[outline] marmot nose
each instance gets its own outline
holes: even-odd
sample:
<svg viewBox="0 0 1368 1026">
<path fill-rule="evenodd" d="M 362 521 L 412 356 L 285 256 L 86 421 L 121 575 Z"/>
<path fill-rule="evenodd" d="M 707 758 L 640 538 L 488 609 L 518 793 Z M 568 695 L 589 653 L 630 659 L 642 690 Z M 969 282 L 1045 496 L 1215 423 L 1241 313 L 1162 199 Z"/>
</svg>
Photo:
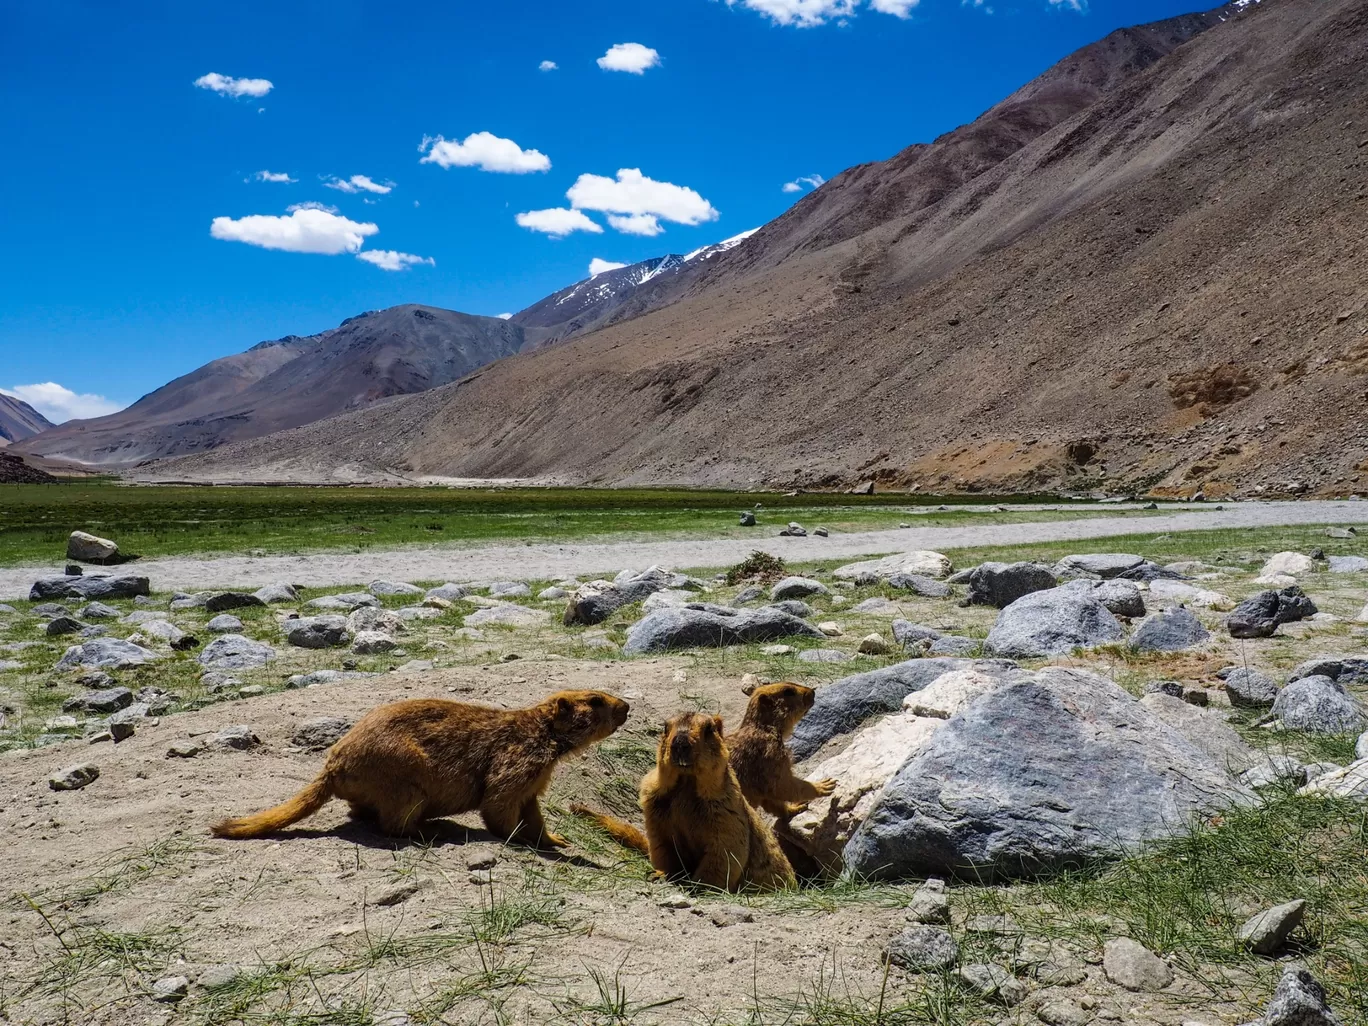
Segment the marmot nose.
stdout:
<svg viewBox="0 0 1368 1026">
<path fill-rule="evenodd" d="M 629 704 L 625 702 L 621 702 L 615 709 L 614 718 L 616 724 L 620 726 L 626 721 L 630 708 Z"/>
<path fill-rule="evenodd" d="M 677 734 L 671 741 L 671 754 L 672 760 L 682 765 L 687 765 L 691 758 L 692 743 L 690 739 L 684 735 Z"/>
</svg>

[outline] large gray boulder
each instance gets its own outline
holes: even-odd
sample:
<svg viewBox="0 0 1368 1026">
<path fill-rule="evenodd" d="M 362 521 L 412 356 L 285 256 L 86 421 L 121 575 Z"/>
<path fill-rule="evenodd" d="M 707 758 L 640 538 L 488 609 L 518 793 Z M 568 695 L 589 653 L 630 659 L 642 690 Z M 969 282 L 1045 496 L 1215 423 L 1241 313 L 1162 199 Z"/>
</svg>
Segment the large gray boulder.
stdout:
<svg viewBox="0 0 1368 1026">
<path fill-rule="evenodd" d="M 105 575 L 84 575 L 46 578 L 36 581 L 31 587 L 29 599 L 36 602 L 60 597 L 79 597 L 87 600 L 102 599 L 124 599 L 150 595 L 150 582 L 148 578 L 130 575 L 111 576 Z"/>
<path fill-rule="evenodd" d="M 948 721 L 892 778 L 872 811 L 846 845 L 843 863 L 855 875 L 891 878 L 921 873 L 1011 878 L 1107 858 L 1186 829 L 1198 816 L 1242 799 L 1245 794 L 1212 758 L 1108 679 L 1084 671 L 1049 668 L 986 693 Z"/>
<path fill-rule="evenodd" d="M 68 540 L 66 558 L 85 562 L 104 563 L 118 556 L 119 548 L 115 542 L 78 530 L 71 533 Z"/>
<path fill-rule="evenodd" d="M 1230 671 L 1225 678 L 1225 689 L 1232 706 L 1251 708 L 1267 708 L 1273 705 L 1280 687 L 1274 679 L 1260 672 L 1244 668 L 1237 668 Z"/>
<path fill-rule="evenodd" d="M 1368 656 L 1360 655 L 1329 655 L 1314 658 L 1299 664 L 1288 677 L 1289 682 L 1295 681 L 1312 676 L 1325 676 L 1346 685 L 1368 684 Z"/>
<path fill-rule="evenodd" d="M 1340 1020 L 1329 1007 L 1324 989 L 1306 968 L 1295 967 L 1286 969 L 1261 1017 L 1246 1026 L 1340 1026 Z"/>
<path fill-rule="evenodd" d="M 1114 578 L 1098 582 L 1092 586 L 1092 595 L 1115 615 L 1135 619 L 1146 615 L 1146 608 L 1141 591 L 1133 581 L 1120 578 Z"/>
<path fill-rule="evenodd" d="M 975 567 L 969 575 L 967 603 L 974 605 L 986 605 L 1001 609 L 1027 594 L 1052 589 L 1058 586 L 1058 580 L 1048 567 L 1032 562 L 1020 562 L 1008 564 L 997 562 L 987 562 Z"/>
<path fill-rule="evenodd" d="M 1101 579 L 1114 578 L 1145 564 L 1146 560 L 1139 555 L 1122 553 L 1094 553 L 1065 556 L 1055 566 L 1055 574 L 1061 578 L 1078 577 L 1093 577 Z"/>
<path fill-rule="evenodd" d="M 306 649 L 320 649 L 340 646 L 346 644 L 350 639 L 346 619 L 337 614 L 287 620 L 283 626 L 289 644 Z"/>
<path fill-rule="evenodd" d="M 1327 562 L 1329 571 L 1333 573 L 1354 573 L 1368 571 L 1368 558 L 1360 556 L 1329 556 Z"/>
<path fill-rule="evenodd" d="M 984 651 L 990 654 L 1010 658 L 1037 658 L 1066 654 L 1077 648 L 1088 648 L 1122 640 L 1124 631 L 1113 614 L 1086 588 L 1063 586 L 1031 593 L 1013 602 L 1001 611 L 985 642 Z"/>
<path fill-rule="evenodd" d="M 619 608 L 645 599 L 654 593 L 669 587 L 675 575 L 660 566 L 653 566 L 638 574 L 619 575 L 613 582 L 595 581 L 579 586 L 569 598 L 562 618 L 564 625 L 594 625 L 603 622 Z"/>
<path fill-rule="evenodd" d="M 718 647 L 767 641 L 788 637 L 825 637 L 817 628 L 801 619 L 773 607 L 764 607 L 751 611 L 700 603 L 696 603 L 681 607 L 659 609 L 631 625 L 623 649 L 624 654 L 639 654 L 695 647 Z"/>
<path fill-rule="evenodd" d="M 846 677 L 818 688 L 813 706 L 796 727 L 789 741 L 789 749 L 794 759 L 800 761 L 810 757 L 832 738 L 853 732 L 873 716 L 901 711 L 905 696 L 923 689 L 938 678 L 951 671 L 975 669 L 991 676 L 1002 676 L 1014 668 L 1015 664 L 1003 661 L 978 661 L 956 658 L 927 658 L 909 660 L 886 667 Z"/>
<path fill-rule="evenodd" d="M 1131 648 L 1138 652 L 1163 652 L 1180 651 L 1206 642 L 1211 636 L 1195 614 L 1185 607 L 1176 606 L 1143 620 L 1131 639 Z"/>
<path fill-rule="evenodd" d="M 321 610 L 340 610 L 349 612 L 361 606 L 379 606 L 381 602 L 377 598 L 365 592 L 329 594 L 305 603 L 306 608 Z"/>
<path fill-rule="evenodd" d="M 80 645 L 68 648 L 53 669 L 60 671 L 95 668 L 124 669 L 142 665 L 162 658 L 159 654 L 136 644 L 115 638 L 95 638 Z"/>
<path fill-rule="evenodd" d="M 298 601 L 298 594 L 293 586 L 285 582 L 274 582 L 264 586 L 252 594 L 263 604 L 291 603 Z"/>
<path fill-rule="evenodd" d="M 424 593 L 425 599 L 435 598 L 453 602 L 465 598 L 468 594 L 468 590 L 461 585 L 453 582 L 448 582 L 430 589 Z"/>
<path fill-rule="evenodd" d="M 1293 585 L 1280 590 L 1267 590 L 1250 597 L 1237 605 L 1227 618 L 1227 629 L 1233 638 L 1244 639 L 1270 637 L 1281 624 L 1301 620 L 1317 614 L 1317 608 L 1298 586 Z"/>
<path fill-rule="evenodd" d="M 210 594 L 204 602 L 204 607 L 208 613 L 219 613 L 240 608 L 262 607 L 267 603 L 255 594 L 228 591 Z"/>
<path fill-rule="evenodd" d="M 832 572 L 836 580 L 847 580 L 870 584 L 876 581 L 887 581 L 899 574 L 913 574 L 943 580 L 953 572 L 953 566 L 949 558 L 940 553 L 927 550 L 918 550 L 885 557 L 881 559 L 861 561 L 845 565 Z"/>
<path fill-rule="evenodd" d="M 1356 733 L 1368 726 L 1368 718 L 1363 707 L 1346 689 L 1342 683 L 1325 676 L 1310 676 L 1290 683 L 1279 692 L 1272 708 L 1272 713 L 1289 729 L 1328 734 Z"/>
<path fill-rule="evenodd" d="M 944 598 L 950 596 L 951 590 L 950 585 L 922 574 L 899 572 L 888 577 L 886 582 L 890 587 L 912 593 L 923 597 L 934 598 Z"/>
<path fill-rule="evenodd" d="M 1234 776 L 1267 762 L 1267 757 L 1249 747 L 1235 730 L 1231 727 L 1222 713 L 1215 710 L 1199 707 L 1170 694 L 1153 692 L 1140 697 L 1140 704 L 1209 755 L 1215 763 Z"/>
<path fill-rule="evenodd" d="M 420 596 L 425 594 L 423 589 L 405 582 L 396 582 L 384 580 L 378 580 L 371 582 L 368 589 L 371 594 L 377 596 Z"/>
<path fill-rule="evenodd" d="M 263 666 L 277 655 L 272 647 L 241 635 L 229 634 L 220 637 L 209 643 L 200 654 L 198 658 L 199 663 L 211 669 L 228 670 L 242 670 Z"/>
</svg>

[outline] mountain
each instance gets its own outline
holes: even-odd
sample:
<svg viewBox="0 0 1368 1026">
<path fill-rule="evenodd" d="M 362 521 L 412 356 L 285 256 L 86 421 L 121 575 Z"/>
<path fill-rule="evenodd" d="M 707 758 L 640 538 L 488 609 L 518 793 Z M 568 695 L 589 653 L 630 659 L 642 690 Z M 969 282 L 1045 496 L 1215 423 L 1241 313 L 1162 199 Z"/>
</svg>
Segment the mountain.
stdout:
<svg viewBox="0 0 1368 1026">
<path fill-rule="evenodd" d="M 1072 55 L 967 126 L 830 181 L 744 242 L 673 282 L 643 314 L 497 362 L 458 382 L 310 426 L 156 466 L 153 477 L 210 480 L 335 480 L 339 469 L 367 479 L 520 478 L 562 483 L 844 487 L 863 481 L 940 491 L 1151 490 L 1165 494 L 1341 494 L 1368 491 L 1368 438 L 1360 426 L 1368 384 L 1368 124 L 1368 0 L 1271 0 L 1121 31 Z"/>
<path fill-rule="evenodd" d="M 27 443 L 22 451 L 95 465 L 124 466 L 151 459 L 185 454 L 306 424 L 390 397 L 416 392 L 453 381 L 493 361 L 517 352 L 526 342 L 521 328 L 502 319 L 469 315 L 433 307 L 411 304 L 351 317 L 337 327 L 312 336 L 288 336 L 212 362 L 161 387 L 119 413 L 99 419 L 68 422 Z"/>
<path fill-rule="evenodd" d="M 640 315 L 673 299 L 696 273 L 700 272 L 709 260 L 736 247 L 758 229 L 752 229 L 712 245 L 697 249 L 685 255 L 669 254 L 600 273 L 559 291 L 514 315 L 512 322 L 524 328 L 532 344 L 541 345 L 564 340 L 616 322 Z"/>
<path fill-rule="evenodd" d="M 0 448 L 6 447 L 12 443 L 31 437 L 53 426 L 47 419 L 26 402 L 0 391 Z"/>
</svg>

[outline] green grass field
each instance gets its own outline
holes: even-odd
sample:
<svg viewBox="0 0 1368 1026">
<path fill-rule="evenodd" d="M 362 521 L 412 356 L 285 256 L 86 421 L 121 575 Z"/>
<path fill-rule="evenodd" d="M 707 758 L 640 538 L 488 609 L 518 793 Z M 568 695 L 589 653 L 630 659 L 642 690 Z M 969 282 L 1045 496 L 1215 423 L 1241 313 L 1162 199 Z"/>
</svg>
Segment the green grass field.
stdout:
<svg viewBox="0 0 1368 1026">
<path fill-rule="evenodd" d="M 674 536 L 743 537 L 797 520 L 810 529 L 821 524 L 835 531 L 891 529 L 914 518 L 917 526 L 951 526 L 985 514 L 970 509 L 995 501 L 989 498 L 747 493 L 716 491 L 637 489 L 416 489 L 256 487 L 134 487 L 99 481 L 48 485 L 0 485 L 0 566 L 51 559 L 62 551 L 69 532 L 79 529 L 115 539 L 125 554 L 145 557 L 223 552 L 272 554 L 486 541 L 566 541 L 608 537 Z M 995 523 L 1108 515 L 1146 516 L 1143 511 L 1009 511 L 993 514 Z M 761 531 L 738 527 L 736 514 L 757 504 Z"/>
</svg>

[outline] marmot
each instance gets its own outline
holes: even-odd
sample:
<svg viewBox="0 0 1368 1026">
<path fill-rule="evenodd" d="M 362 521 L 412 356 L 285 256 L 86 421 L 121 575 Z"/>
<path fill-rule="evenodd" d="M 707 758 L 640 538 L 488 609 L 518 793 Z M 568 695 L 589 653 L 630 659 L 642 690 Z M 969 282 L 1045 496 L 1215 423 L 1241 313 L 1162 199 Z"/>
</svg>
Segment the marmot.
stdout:
<svg viewBox="0 0 1368 1026">
<path fill-rule="evenodd" d="M 382 832 L 398 836 L 412 835 L 425 820 L 479 809 L 486 827 L 498 837 L 536 845 L 563 846 L 568 842 L 547 830 L 538 802 L 559 760 L 607 737 L 626 721 L 629 704 L 611 695 L 594 691 L 562 691 L 529 708 L 505 710 L 438 699 L 408 700 L 382 706 L 369 712 L 330 750 L 322 772 L 309 786 L 285 803 L 250 816 L 218 822 L 210 832 L 224 838 L 260 838 L 314 813 L 333 796 L 351 803 L 351 816 L 375 820 Z"/>
<path fill-rule="evenodd" d="M 640 786 L 640 805 L 644 815 L 645 833 L 626 823 L 576 804 L 571 810 L 595 820 L 619 842 L 647 854 L 656 870 L 669 878 L 686 878 L 708 886 L 735 892 L 744 888 L 780 889 L 797 885 L 794 872 L 771 831 L 747 802 L 729 762 L 721 718 L 697 713 L 682 713 L 669 720 L 659 742 L 656 767 L 645 775 Z"/>
<path fill-rule="evenodd" d="M 791 755 L 784 743 L 815 701 L 815 690 L 789 681 L 754 687 L 740 727 L 729 737 L 730 763 L 748 802 L 784 821 L 801 811 L 812 800 L 832 793 L 838 784 L 832 779 L 811 782 L 794 775 Z"/>
</svg>

